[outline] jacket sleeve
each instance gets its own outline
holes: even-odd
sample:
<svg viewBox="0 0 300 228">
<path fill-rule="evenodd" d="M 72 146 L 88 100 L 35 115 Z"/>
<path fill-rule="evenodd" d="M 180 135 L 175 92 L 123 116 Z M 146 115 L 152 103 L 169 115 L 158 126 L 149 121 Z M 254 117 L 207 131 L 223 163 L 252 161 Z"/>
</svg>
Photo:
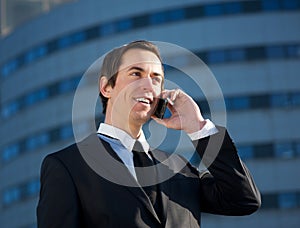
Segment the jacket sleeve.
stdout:
<svg viewBox="0 0 300 228">
<path fill-rule="evenodd" d="M 202 161 L 209 171 L 201 175 L 201 207 L 203 212 L 226 215 L 246 215 L 255 212 L 261 206 L 261 199 L 260 194 L 249 171 L 245 165 L 240 159 L 235 146 L 226 129 L 222 127 L 217 127 L 219 132 L 210 136 L 193 142 L 196 147 L 197 152 L 201 155 Z"/>
<path fill-rule="evenodd" d="M 60 160 L 54 156 L 50 155 L 45 158 L 42 164 L 41 171 L 40 181 L 41 183 L 40 196 L 37 209 L 37 222 L 39 228 L 45 228 L 49 227 L 53 228 L 70 227 L 74 228 L 79 227 L 78 199 L 75 187 L 71 177 L 66 168 Z"/>
</svg>

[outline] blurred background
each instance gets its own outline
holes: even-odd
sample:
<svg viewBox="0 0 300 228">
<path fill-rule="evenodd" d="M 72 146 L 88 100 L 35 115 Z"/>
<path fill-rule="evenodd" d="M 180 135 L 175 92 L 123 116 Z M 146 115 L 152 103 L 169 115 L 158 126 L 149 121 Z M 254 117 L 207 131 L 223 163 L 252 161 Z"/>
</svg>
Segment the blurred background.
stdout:
<svg viewBox="0 0 300 228">
<path fill-rule="evenodd" d="M 127 1 L 117 0 L 104 1 L 94 0 L 1 0 L 0 77 L 0 227 L 11 228 L 36 228 L 36 208 L 39 191 L 39 176 L 41 161 L 45 156 L 74 142 L 72 123 L 72 107 L 74 94 L 78 84 L 84 73 L 94 61 L 111 49 L 137 39 L 143 39 L 173 43 L 191 51 L 207 64 L 215 76 L 224 95 L 227 114 L 227 126 L 239 150 L 239 154 L 248 166 L 262 194 L 262 208 L 253 215 L 244 217 L 228 217 L 202 214 L 202 226 L 207 228 L 224 227 L 300 227 L 300 136 L 299 132 L 300 98 L 300 0 L 259 0 L 255 1 L 187 0 L 147 1 L 131 0 Z M 166 79 L 173 81 L 194 97 L 206 117 L 210 117 L 211 106 L 201 91 L 177 70 L 166 66 Z M 174 53 L 172 57 L 172 65 L 197 70 L 195 65 L 187 56 Z M 81 132 L 89 131 L 89 125 L 83 116 L 77 122 Z M 96 109 L 95 126 L 103 120 L 100 104 Z M 167 151 L 172 152 L 168 142 L 175 139 L 171 137 L 166 139 L 160 146 Z M 196 166 L 199 162 L 198 158 L 193 156 L 191 160 Z M 87 88 L 94 85 L 86 83 Z"/>
</svg>

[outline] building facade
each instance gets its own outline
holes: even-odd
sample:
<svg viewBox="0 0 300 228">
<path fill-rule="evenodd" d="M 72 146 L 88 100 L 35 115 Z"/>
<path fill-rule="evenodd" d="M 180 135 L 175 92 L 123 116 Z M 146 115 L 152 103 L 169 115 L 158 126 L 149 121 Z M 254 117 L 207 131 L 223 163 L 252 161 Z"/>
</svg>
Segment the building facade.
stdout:
<svg viewBox="0 0 300 228">
<path fill-rule="evenodd" d="M 19 27 L 0 40 L 0 168 L 0 227 L 36 227 L 36 208 L 39 190 L 39 176 L 41 161 L 48 154 L 73 142 L 72 108 L 75 91 L 87 69 L 100 57 L 114 47 L 139 39 L 168 42 L 190 50 L 208 66 L 220 86 L 226 106 L 227 119 L 226 124 L 239 150 L 240 155 L 250 169 L 261 192 L 263 201 L 262 208 L 253 215 L 244 217 L 228 217 L 203 214 L 202 227 L 300 227 L 300 183 L 297 179 L 300 172 L 300 136 L 298 132 L 300 111 L 300 80 L 297 75 L 300 70 L 300 0 L 290 0 L 221 1 L 221 0 L 152 1 L 145 4 L 135 0 L 124 2 L 120 0 L 105 2 L 94 0 L 79 0 L 56 8 Z M 193 82 L 170 67 L 166 67 L 166 78 L 191 94 L 200 106 L 205 117 L 210 117 L 214 109 L 212 104 Z M 173 65 L 196 71 L 196 66 L 187 57 L 175 54 Z M 75 120 L 80 132 L 86 132 L 90 129 L 84 115 Z M 160 147 L 171 152 L 167 142 L 179 136 L 170 131 L 171 137 L 167 137 Z M 95 118 L 97 123 L 104 119 L 99 105 Z M 191 157 L 192 162 L 197 163 L 199 158 Z M 89 83 L 85 83 L 87 88 L 96 86 Z M 210 87 L 209 82 L 203 86 Z"/>
</svg>

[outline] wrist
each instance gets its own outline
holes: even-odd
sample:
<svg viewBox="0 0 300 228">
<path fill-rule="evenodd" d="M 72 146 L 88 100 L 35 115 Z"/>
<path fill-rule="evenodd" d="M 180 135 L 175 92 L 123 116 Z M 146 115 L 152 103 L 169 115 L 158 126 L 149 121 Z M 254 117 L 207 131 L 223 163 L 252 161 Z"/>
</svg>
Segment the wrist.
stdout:
<svg viewBox="0 0 300 228">
<path fill-rule="evenodd" d="M 185 130 L 185 131 L 187 134 L 191 134 L 195 132 L 201 131 L 206 124 L 207 121 L 203 119 L 204 120 L 200 120 L 195 123 L 192 123 L 190 127 Z"/>
</svg>

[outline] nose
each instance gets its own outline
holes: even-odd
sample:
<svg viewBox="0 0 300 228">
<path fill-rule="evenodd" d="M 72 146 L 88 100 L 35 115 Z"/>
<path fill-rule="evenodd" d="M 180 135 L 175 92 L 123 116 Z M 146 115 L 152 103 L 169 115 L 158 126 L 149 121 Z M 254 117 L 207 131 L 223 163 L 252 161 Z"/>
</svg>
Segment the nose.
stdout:
<svg viewBox="0 0 300 228">
<path fill-rule="evenodd" d="M 152 78 L 150 77 L 143 77 L 145 78 L 141 78 L 140 81 L 140 85 L 143 90 L 149 92 L 153 92 L 153 87 Z"/>
</svg>

